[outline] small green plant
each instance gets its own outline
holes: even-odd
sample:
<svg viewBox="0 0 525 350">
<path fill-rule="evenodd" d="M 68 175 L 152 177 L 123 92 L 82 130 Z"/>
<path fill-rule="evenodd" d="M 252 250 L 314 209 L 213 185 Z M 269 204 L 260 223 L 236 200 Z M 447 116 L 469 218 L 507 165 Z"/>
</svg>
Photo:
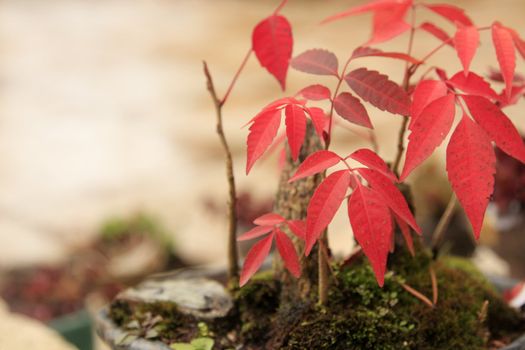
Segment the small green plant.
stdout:
<svg viewBox="0 0 525 350">
<path fill-rule="evenodd" d="M 191 341 L 190 343 L 174 343 L 169 346 L 175 350 L 212 350 L 214 344 L 214 340 L 209 337 L 209 333 L 208 328 L 206 324 L 201 321 L 198 325 L 199 332 L 199 336 Z"/>
</svg>

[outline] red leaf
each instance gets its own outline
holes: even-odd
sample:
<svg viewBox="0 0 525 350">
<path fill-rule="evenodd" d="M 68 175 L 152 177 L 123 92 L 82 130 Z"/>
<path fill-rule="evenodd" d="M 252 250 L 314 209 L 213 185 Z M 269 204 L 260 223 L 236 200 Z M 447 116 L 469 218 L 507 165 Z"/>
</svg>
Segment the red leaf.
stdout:
<svg viewBox="0 0 525 350">
<path fill-rule="evenodd" d="M 406 61 L 411 63 L 418 64 L 422 63 L 421 61 L 411 56 L 404 53 L 392 52 L 384 52 L 380 50 L 369 47 L 357 47 L 352 54 L 352 59 L 364 57 L 385 57 L 398 59 Z"/>
<path fill-rule="evenodd" d="M 360 100 L 353 96 L 347 92 L 342 92 L 335 98 L 334 102 L 334 108 L 337 113 L 346 120 L 352 123 L 373 129 L 372 125 L 367 112 L 365 108 L 360 101 Z"/>
<path fill-rule="evenodd" d="M 411 132 L 408 138 L 408 143 L 405 162 L 403 170 L 400 179 L 402 181 L 420 164 L 432 154 L 436 147 L 441 144 L 448 134 L 453 124 L 455 113 L 455 101 L 453 93 L 437 99 L 428 105 L 410 127 Z"/>
<path fill-rule="evenodd" d="M 381 110 L 385 110 L 391 113 L 405 115 L 409 115 L 410 99 L 404 90 L 394 82 L 389 80 L 387 76 L 376 71 L 368 70 L 365 68 L 359 68 L 347 74 L 344 78 L 348 85 L 364 100 L 370 103 Z"/>
<path fill-rule="evenodd" d="M 497 69 L 491 67 L 489 70 L 489 74 L 487 75 L 488 79 L 489 79 L 495 82 L 504 82 L 503 77 L 500 71 Z M 516 83 L 525 83 L 525 78 L 523 75 L 516 73 L 513 78 L 513 82 Z"/>
<path fill-rule="evenodd" d="M 525 146 L 516 128 L 507 116 L 495 105 L 484 97 L 476 96 L 462 96 L 471 114 L 475 120 L 485 131 L 491 140 L 493 140 L 502 151 L 524 163 L 525 163 Z"/>
<path fill-rule="evenodd" d="M 397 215 L 393 212 L 393 216 L 398 227 L 399 227 L 402 234 L 405 240 L 407 247 L 409 251 L 412 256 L 415 256 L 415 252 L 413 243 L 413 239 L 410 231 L 410 227 Z"/>
<path fill-rule="evenodd" d="M 515 30 L 508 28 L 507 28 L 511 33 L 513 37 L 514 43 L 515 46 L 518 51 L 519 52 L 523 59 L 525 59 L 525 40 L 523 40 Z"/>
<path fill-rule="evenodd" d="M 454 190 L 472 225 L 476 239 L 478 239 L 481 229 L 486 208 L 494 188 L 495 161 L 496 161 L 493 147 L 490 140 L 485 133 L 477 124 L 470 120 L 467 116 L 463 116 L 461 121 L 456 128 L 451 138 L 447 148 L 447 169 L 449 180 Z"/>
<path fill-rule="evenodd" d="M 299 220 L 289 220 L 288 219 L 287 224 L 291 232 L 299 238 L 303 240 L 305 240 L 306 225 L 305 221 Z"/>
<path fill-rule="evenodd" d="M 291 155 L 294 161 L 298 158 L 301 147 L 304 141 L 304 138 L 306 134 L 306 126 L 307 122 L 304 110 L 300 107 L 296 105 L 287 105 L 285 109 L 285 115 L 286 131 L 289 147 L 290 145 Z"/>
<path fill-rule="evenodd" d="M 411 126 L 419 116 L 426 106 L 435 100 L 441 97 L 446 96 L 448 88 L 444 82 L 436 80 L 423 80 L 418 83 L 415 89 L 413 94 L 413 98 L 410 115 L 411 117 L 410 122 Z"/>
<path fill-rule="evenodd" d="M 261 65 L 267 69 L 279 82 L 283 90 L 285 89 L 286 76 L 292 52 L 293 44 L 292 32 L 290 24 L 285 17 L 278 15 L 272 15 L 259 23 L 254 29 L 252 35 L 252 47 Z"/>
<path fill-rule="evenodd" d="M 385 204 L 389 206 L 395 214 L 396 214 L 404 221 L 410 225 L 417 233 L 421 233 L 421 229 L 417 224 L 412 214 L 404 197 L 397 187 L 392 183 L 390 179 L 386 177 L 381 173 L 371 169 L 359 168 L 358 171 L 365 179 L 374 190 L 381 194 L 385 201 Z"/>
<path fill-rule="evenodd" d="M 243 128 L 248 125 L 256 121 L 259 117 L 263 116 L 272 111 L 274 112 L 285 107 L 288 104 L 296 104 L 300 105 L 305 104 L 300 101 L 294 98 L 288 97 L 284 97 L 286 98 L 281 98 L 272 102 L 264 107 L 260 112 L 243 126 Z"/>
<path fill-rule="evenodd" d="M 506 28 L 497 22 L 492 25 L 492 35 L 493 43 L 498 61 L 504 81 L 505 81 L 507 94 L 507 98 L 510 98 L 516 65 L 516 61 L 514 45 L 514 39 L 512 33 Z"/>
<path fill-rule="evenodd" d="M 500 104 L 500 108 L 503 108 L 517 103 L 520 97 L 522 97 L 524 92 L 525 92 L 525 85 L 518 86 L 514 85 L 516 86 L 513 86 L 510 95 L 510 97 L 507 97 L 507 93 L 505 88 L 504 88 L 499 97 Z"/>
<path fill-rule="evenodd" d="M 321 139 L 323 139 L 323 132 L 327 123 L 327 118 L 325 113 L 321 108 L 315 107 L 311 107 L 309 108 L 308 109 L 308 113 L 316 131 L 316 132 Z"/>
<path fill-rule="evenodd" d="M 454 37 L 454 44 L 459 58 L 461 62 L 464 69 L 464 74 L 467 75 L 469 71 L 470 64 L 477 50 L 479 42 L 479 33 L 476 27 L 472 26 L 463 26 L 459 25 Z"/>
<path fill-rule="evenodd" d="M 291 182 L 319 173 L 327 169 L 336 164 L 341 160 L 339 156 L 331 151 L 326 150 L 322 150 L 311 154 L 301 163 L 296 172 L 288 181 Z"/>
<path fill-rule="evenodd" d="M 395 174 L 390 170 L 388 166 L 381 157 L 380 157 L 374 152 L 368 149 L 363 149 L 356 150 L 356 151 L 349 155 L 348 158 L 351 158 L 372 169 L 376 170 L 384 175 L 394 182 L 397 182 L 397 178 Z"/>
<path fill-rule="evenodd" d="M 322 21 L 322 23 L 327 23 L 333 21 L 350 16 L 370 11 L 387 10 L 392 10 L 393 8 L 407 4 L 411 5 L 412 1 L 410 0 L 376 0 L 368 3 L 364 5 L 356 6 L 335 15 L 329 17 Z"/>
<path fill-rule="evenodd" d="M 278 229 L 275 230 L 276 236 L 276 244 L 280 255 L 284 262 L 284 265 L 291 274 L 297 278 L 301 275 L 301 271 L 299 261 L 294 245 L 290 239 L 285 233 Z"/>
<path fill-rule="evenodd" d="M 281 215 L 274 213 L 268 213 L 261 216 L 260 216 L 253 221 L 253 223 L 260 226 L 277 225 L 284 222 L 285 220 Z"/>
<path fill-rule="evenodd" d="M 452 86 L 468 94 L 473 95 L 477 95 L 496 100 L 499 98 L 495 91 L 491 88 L 490 84 L 483 79 L 483 78 L 472 72 L 470 72 L 466 77 L 462 72 L 458 72 L 448 81 Z"/>
<path fill-rule="evenodd" d="M 247 254 L 244 263 L 241 273 L 240 280 L 240 285 L 241 287 L 247 283 L 248 281 L 255 273 L 260 267 L 269 253 L 272 245 L 274 235 L 273 233 L 254 244 Z"/>
<path fill-rule="evenodd" d="M 442 29 L 438 27 L 432 23 L 428 22 L 425 22 L 420 25 L 421 29 L 432 35 L 443 42 L 452 47 L 454 47 L 453 41 L 451 37 Z"/>
<path fill-rule="evenodd" d="M 254 164 L 265 152 L 272 142 L 276 135 L 280 125 L 280 118 L 281 110 L 269 110 L 257 116 L 250 128 L 250 132 L 247 141 L 247 160 L 246 173 L 248 174 Z"/>
<path fill-rule="evenodd" d="M 379 10 L 375 12 L 373 20 L 373 25 L 372 38 L 365 45 L 372 45 L 385 42 L 394 38 L 408 31 L 412 27 L 403 20 L 410 6 L 410 2 L 404 1 L 399 6 L 389 9 Z"/>
<path fill-rule="evenodd" d="M 302 95 L 305 98 L 309 100 L 317 101 L 321 100 L 330 99 L 331 98 L 331 94 L 330 90 L 326 86 L 318 84 L 314 84 L 316 85 L 311 85 L 302 89 L 302 90 L 298 92 L 298 95 Z"/>
<path fill-rule="evenodd" d="M 338 76 L 338 61 L 336 56 L 332 52 L 322 49 L 310 49 L 292 59 L 291 64 L 292 68 L 306 73 L 320 75 L 331 75 Z"/>
<path fill-rule="evenodd" d="M 453 23 L 459 22 L 461 24 L 465 26 L 469 26 L 473 25 L 471 19 L 465 14 L 464 10 L 458 7 L 452 5 L 446 4 L 424 5 L 424 6 Z"/>
<path fill-rule="evenodd" d="M 306 242 L 305 255 L 308 256 L 315 243 L 325 229 L 332 220 L 346 194 L 347 189 L 350 183 L 350 174 L 348 170 L 341 170 L 333 173 L 326 177 L 322 183 L 318 187 L 314 193 L 307 208 L 306 231 Z"/>
<path fill-rule="evenodd" d="M 381 288 L 383 286 L 387 260 L 392 234 L 392 229 L 390 212 L 383 199 L 378 193 L 364 186 L 358 186 L 349 199 L 348 204 L 348 214 L 355 238 L 362 247 L 363 251 L 370 261 L 378 283 Z"/>
<path fill-rule="evenodd" d="M 273 226 L 257 226 L 237 237 L 237 241 L 243 241 L 250 240 L 256 238 L 257 238 L 266 234 L 273 230 Z"/>
</svg>

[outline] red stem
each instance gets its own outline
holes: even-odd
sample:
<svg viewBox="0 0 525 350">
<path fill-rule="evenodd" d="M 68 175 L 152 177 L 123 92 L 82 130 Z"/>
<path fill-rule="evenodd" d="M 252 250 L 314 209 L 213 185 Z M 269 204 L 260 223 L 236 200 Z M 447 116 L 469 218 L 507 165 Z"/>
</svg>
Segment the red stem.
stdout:
<svg viewBox="0 0 525 350">
<path fill-rule="evenodd" d="M 273 15 L 277 15 L 283 7 L 287 4 L 288 0 L 282 0 L 282 1 L 278 6 L 273 13 Z"/>
<path fill-rule="evenodd" d="M 350 57 L 346 62 L 341 73 L 341 75 L 337 78 L 339 79 L 335 90 L 331 100 L 331 103 L 329 115 L 329 119 L 328 138 L 326 142 L 325 148 L 327 151 L 330 145 L 332 133 L 333 116 L 334 108 L 334 101 L 338 93 L 342 83 L 344 76 L 349 64 L 352 59 L 352 57 Z"/>
<path fill-rule="evenodd" d="M 245 56 L 233 78 L 224 96 L 220 101 L 220 106 L 222 107 L 226 102 L 230 94 L 238 79 L 248 60 L 253 50 L 250 48 Z"/>
</svg>

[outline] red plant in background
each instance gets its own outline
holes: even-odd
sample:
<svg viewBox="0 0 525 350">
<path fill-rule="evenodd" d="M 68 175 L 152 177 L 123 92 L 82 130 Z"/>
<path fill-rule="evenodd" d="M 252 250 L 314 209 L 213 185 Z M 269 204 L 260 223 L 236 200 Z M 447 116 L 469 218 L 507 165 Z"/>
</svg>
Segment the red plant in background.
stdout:
<svg viewBox="0 0 525 350">
<path fill-rule="evenodd" d="M 515 127 L 502 109 L 517 102 L 525 90 L 525 85 L 516 73 L 516 51 L 525 59 L 525 41 L 513 30 L 496 21 L 489 27 L 477 27 L 463 10 L 453 5 L 439 4 L 428 5 L 410 0 L 376 0 L 324 19 L 326 23 L 367 12 L 373 13 L 372 37 L 363 45 L 355 50 L 340 68 L 337 56 L 326 49 L 310 49 L 291 59 L 293 41 L 290 23 L 279 13 L 286 1 L 270 16 L 259 23 L 253 31 L 252 49 L 260 62 L 277 80 L 284 90 L 288 66 L 305 73 L 334 77 L 334 89 L 317 83 L 306 87 L 293 96 L 282 98 L 267 105 L 251 120 L 247 142 L 247 174 L 269 148 L 277 137 L 284 116 L 285 135 L 293 160 L 297 159 L 305 138 L 307 124 L 309 119 L 326 148 L 306 158 L 290 181 L 321 173 L 338 164 L 344 168 L 330 173 L 318 187 L 310 201 L 303 231 L 295 231 L 287 220 L 272 213 L 254 222 L 260 225 L 238 238 L 242 240 L 268 235 L 253 246 L 248 254 L 241 276 L 241 286 L 255 273 L 268 253 L 274 238 L 287 268 L 295 275 L 299 274 L 295 248 L 278 226 L 287 224 L 306 244 L 305 254 L 308 255 L 331 221 L 343 201 L 347 198 L 348 216 L 356 239 L 371 262 L 379 284 L 383 284 L 387 258 L 391 246 L 394 222 L 400 227 L 409 247 L 413 249 L 409 230 L 421 231 L 396 183 L 404 181 L 451 134 L 446 153 L 447 172 L 450 183 L 472 226 L 475 237 L 479 238 L 485 211 L 494 187 L 495 159 L 493 142 L 505 153 L 521 162 L 525 162 L 525 146 Z M 342 157 L 329 149 L 335 117 L 362 127 L 374 129 L 365 101 L 376 108 L 400 116 L 403 120 L 399 143 L 399 153 L 391 167 L 373 150 L 361 149 Z M 480 41 L 480 33 L 489 30 L 500 71 L 490 76 L 502 81 L 505 86 L 497 93 L 484 78 L 469 70 Z M 405 61 L 404 82 L 398 84 L 382 73 L 359 66 L 359 60 L 372 56 Z M 463 68 L 449 79 L 445 69 L 428 64 L 433 54 L 447 46 L 454 48 Z M 415 32 L 427 33 L 438 39 L 440 44 L 420 59 L 411 56 Z M 432 11 L 455 25 L 455 33 L 449 34 L 437 24 L 428 22 L 417 24 L 416 17 L 417 11 Z M 404 34 L 409 34 L 408 52 L 385 52 L 369 46 L 385 42 Z M 405 130 L 409 130 L 404 165 L 398 178 L 398 169 L 404 148 Z M 323 100 L 330 100 L 330 109 L 326 113 L 314 103 Z M 411 80 L 421 67 L 428 67 L 411 88 Z M 350 167 L 348 159 L 358 161 L 364 166 Z"/>
</svg>

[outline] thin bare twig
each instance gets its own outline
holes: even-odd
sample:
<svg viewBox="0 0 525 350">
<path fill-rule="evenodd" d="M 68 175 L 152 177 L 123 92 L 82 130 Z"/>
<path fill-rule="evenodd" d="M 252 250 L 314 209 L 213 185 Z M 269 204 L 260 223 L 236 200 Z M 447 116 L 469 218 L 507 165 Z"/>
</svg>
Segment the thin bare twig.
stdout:
<svg viewBox="0 0 525 350">
<path fill-rule="evenodd" d="M 328 300 L 329 280 L 329 273 L 330 269 L 329 267 L 326 237 L 326 231 L 324 237 L 319 240 L 318 251 L 318 277 L 319 281 L 318 286 L 318 301 L 320 305 L 326 305 Z"/>
<path fill-rule="evenodd" d="M 220 99 L 218 96 L 214 86 L 213 81 L 206 62 L 203 62 L 204 73 L 207 81 L 207 88 L 214 103 L 217 118 L 216 129 L 225 153 L 226 159 L 226 171 L 229 190 L 228 215 L 229 224 L 228 235 L 228 276 L 231 289 L 237 286 L 239 274 L 238 260 L 237 237 L 237 218 L 236 203 L 237 199 L 232 156 L 223 128 L 222 115 L 222 107 L 226 98 Z M 236 80 L 235 78 L 230 86 L 228 93 Z M 238 76 L 239 70 L 236 76 Z"/>
<path fill-rule="evenodd" d="M 396 175 L 399 175 L 399 167 L 403 153 L 405 148 L 404 145 L 404 136 L 406 132 L 409 119 L 407 116 L 403 116 L 403 121 L 399 131 L 397 150 L 397 152 L 395 160 L 393 164 L 392 169 Z"/>
<path fill-rule="evenodd" d="M 435 229 L 432 235 L 432 249 L 436 249 L 441 242 L 444 234 L 449 225 L 453 215 L 455 207 L 457 203 L 457 198 L 453 193 L 448 204 Z"/>
<path fill-rule="evenodd" d="M 434 270 L 432 266 L 430 266 L 429 269 L 429 273 L 431 278 L 432 288 L 432 293 L 433 295 L 432 302 L 435 306 L 436 305 L 438 300 L 438 285 L 436 275 Z"/>
<path fill-rule="evenodd" d="M 398 139 L 397 152 L 394 163 L 392 165 L 392 169 L 397 176 L 399 173 L 399 167 L 403 153 L 405 148 L 404 143 L 404 138 L 407 128 L 409 117 L 407 116 L 403 116 L 403 121 L 399 133 Z M 413 46 L 415 32 L 416 14 L 416 6 L 412 4 L 411 17 L 411 28 L 409 38 L 407 53 L 409 55 L 411 55 Z M 410 79 L 415 71 L 413 65 L 409 67 L 408 61 L 405 66 L 405 72 L 403 80 L 403 88 L 408 92 L 410 85 Z"/>
<path fill-rule="evenodd" d="M 434 304 L 424 295 L 420 292 L 416 290 L 408 285 L 400 282 L 400 284 L 407 292 L 411 294 L 415 297 L 420 300 L 431 308 L 435 307 L 434 306 Z"/>
</svg>

